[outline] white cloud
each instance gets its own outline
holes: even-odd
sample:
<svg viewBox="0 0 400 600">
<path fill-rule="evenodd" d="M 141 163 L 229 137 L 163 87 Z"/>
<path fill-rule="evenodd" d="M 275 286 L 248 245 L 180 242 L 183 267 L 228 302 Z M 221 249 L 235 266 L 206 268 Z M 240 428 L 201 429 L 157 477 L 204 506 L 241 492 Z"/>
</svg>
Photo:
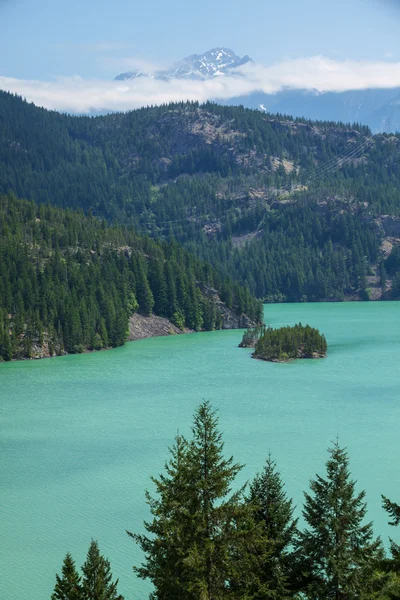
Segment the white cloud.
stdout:
<svg viewBox="0 0 400 600">
<path fill-rule="evenodd" d="M 0 77 L 0 88 L 20 95 L 40 106 L 61 111 L 84 113 L 106 110 L 127 110 L 144 106 L 182 100 L 193 100 L 204 101 L 208 99 L 224 100 L 236 96 L 241 96 L 257 91 L 273 94 L 285 88 L 300 89 L 314 89 L 337 92 L 370 88 L 385 88 L 400 87 L 400 63 L 383 61 L 377 62 L 336 61 L 320 56 L 286 61 L 270 66 L 264 66 L 254 63 L 249 63 L 239 69 L 236 75 L 221 76 L 205 81 L 181 80 L 160 81 L 143 77 L 132 81 L 112 81 L 84 79 L 78 76 L 57 79 L 49 82 Z"/>
</svg>

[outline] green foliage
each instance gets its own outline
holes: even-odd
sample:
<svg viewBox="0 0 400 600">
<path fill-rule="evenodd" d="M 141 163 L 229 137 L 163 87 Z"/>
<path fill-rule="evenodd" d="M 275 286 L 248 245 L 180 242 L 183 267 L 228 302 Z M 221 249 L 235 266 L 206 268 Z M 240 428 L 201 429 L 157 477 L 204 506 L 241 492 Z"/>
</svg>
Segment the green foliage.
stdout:
<svg viewBox="0 0 400 600">
<path fill-rule="evenodd" d="M 395 299 L 399 299 L 400 297 L 400 270 L 394 277 L 392 281 L 392 285 L 391 294 L 394 300 Z"/>
<path fill-rule="evenodd" d="M 327 349 L 327 343 L 325 338 L 317 329 L 312 328 L 308 325 L 304 326 L 300 323 L 292 327 L 288 326 L 277 329 L 264 327 L 262 332 L 258 338 L 253 356 L 265 360 L 275 360 L 282 361 L 295 358 L 310 358 L 316 356 L 325 356 Z"/>
<path fill-rule="evenodd" d="M 140 535 L 127 532 L 140 546 L 146 557 L 146 562 L 140 567 L 133 567 L 139 577 L 151 580 L 155 588 L 152 598 L 156 599 L 161 598 L 166 599 L 181 598 L 185 592 L 190 597 L 188 587 L 190 579 L 189 574 L 190 568 L 185 559 L 191 531 L 190 524 L 190 517 L 182 507 L 186 505 L 188 492 L 187 469 L 187 443 L 182 436 L 177 436 L 175 444 L 170 450 L 171 458 L 165 467 L 166 474 L 152 480 L 156 488 L 157 495 L 154 499 L 147 490 L 146 496 L 153 518 L 151 522 L 145 522 L 145 528 L 149 535 Z"/>
<path fill-rule="evenodd" d="M 395 542 L 394 540 L 390 539 L 391 558 L 386 561 L 386 570 L 389 575 L 389 582 L 387 588 L 387 595 L 390 600 L 398 600 L 400 597 L 400 545 Z M 390 517 L 389 525 L 398 526 L 400 523 L 400 505 L 397 504 L 391 501 L 386 497 L 382 495 L 383 507 L 386 510 Z"/>
<path fill-rule="evenodd" d="M 245 331 L 243 335 L 242 340 L 239 345 L 239 347 L 249 348 L 253 348 L 256 346 L 257 342 L 264 331 L 264 326 L 256 326 L 255 328 L 251 328 Z"/>
<path fill-rule="evenodd" d="M 374 537 L 371 523 L 365 523 L 366 511 L 365 492 L 356 493 L 355 482 L 350 479 L 348 454 L 337 442 L 329 450 L 325 478 L 318 475 L 310 483 L 311 492 L 306 493 L 303 513 L 305 526 L 299 530 L 292 502 L 287 496 L 282 478 L 270 454 L 261 473 L 256 475 L 245 494 L 244 488 L 232 490 L 235 479 L 242 467 L 224 455 L 224 443 L 218 428 L 218 419 L 209 402 L 203 402 L 195 412 L 191 438 L 187 441 L 182 435 L 177 435 L 164 471 L 158 478 L 152 478 L 156 494 L 145 493 L 152 517 L 144 523 L 145 534 L 128 533 L 144 552 L 143 564 L 133 569 L 141 579 L 149 579 L 153 585 L 152 600 L 398 600 L 400 596 L 400 547 L 391 541 L 391 559 L 385 558 L 380 539 Z M 92 540 L 80 578 L 71 555 L 67 554 L 63 564 L 62 576 L 56 576 L 56 584 L 52 600 L 123 600 L 117 591 L 117 581 L 113 582 L 109 561 L 101 556 L 97 543 Z M 389 512 L 394 526 L 399 523 L 400 507 L 383 496 L 385 510 Z"/>
<path fill-rule="evenodd" d="M 396 526 L 400 524 L 400 505 L 397 504 L 391 501 L 387 498 L 384 496 L 382 496 L 383 503 L 383 507 L 388 513 L 391 519 L 390 525 Z"/>
<path fill-rule="evenodd" d="M 172 323 L 176 325 L 177 327 L 183 331 L 185 326 L 185 317 L 182 311 L 180 310 L 179 310 L 174 312 L 171 318 Z"/>
<path fill-rule="evenodd" d="M 210 285 L 228 291 L 233 299 L 234 311 L 242 313 L 244 297 L 249 317 L 259 321 L 262 308 L 260 304 L 238 285 L 230 280 L 222 280 L 216 271 L 200 260 L 192 256 L 174 241 L 158 242 L 137 235 L 132 227 L 110 226 L 94 217 L 84 217 L 81 212 L 75 212 L 15 199 L 12 195 L 0 196 L 0 360 L 32 356 L 36 352 L 40 352 L 44 343 L 48 344 L 50 353 L 80 353 L 86 350 L 122 345 L 126 341 L 129 317 L 137 311 L 149 316 L 153 312 L 170 318 L 178 315 L 180 326 L 184 324 L 195 329 L 212 329 L 218 326 L 216 319 L 210 317 L 210 308 L 198 286 Z"/>
<path fill-rule="evenodd" d="M 230 458 L 224 458 L 222 437 L 218 430 L 218 421 L 208 402 L 203 402 L 195 413 L 191 440 L 187 441 L 181 436 L 177 436 L 175 446 L 170 450 L 171 458 L 166 467 L 166 474 L 152 480 L 156 488 L 156 498 L 147 493 L 147 499 L 153 518 L 151 522 L 145 523 L 146 535 L 128 533 L 141 547 L 145 555 L 144 565 L 134 568 L 140 577 L 150 579 L 155 587 L 153 598 L 166 600 L 189 599 L 240 598 L 238 586 L 233 584 L 248 557 L 248 550 L 253 535 L 248 527 L 250 514 L 246 504 L 241 501 L 241 492 L 230 495 L 232 484 L 241 467 Z"/>
<path fill-rule="evenodd" d="M 192 542 L 190 552 L 193 561 L 192 570 L 194 589 L 199 597 L 211 600 L 224 594 L 228 582 L 232 575 L 230 559 L 233 550 L 240 540 L 239 530 L 243 516 L 239 506 L 240 492 L 230 497 L 231 486 L 242 466 L 233 462 L 233 458 L 224 459 L 222 435 L 218 430 L 218 420 L 209 402 L 203 402 L 195 412 L 192 430 L 192 439 L 189 444 L 188 455 L 188 465 L 191 476 L 189 480 L 194 489 L 192 510 L 193 524 Z"/>
<path fill-rule="evenodd" d="M 395 246 L 385 261 L 384 264 L 386 270 L 390 275 L 394 275 L 398 272 L 400 272 L 400 246 Z"/>
<path fill-rule="evenodd" d="M 287 498 L 282 480 L 275 463 L 269 454 L 263 470 L 251 483 L 247 500 L 252 509 L 254 521 L 260 528 L 261 543 L 258 547 L 261 549 L 260 556 L 252 586 L 253 592 L 251 597 L 255 599 L 268 598 L 276 600 L 286 600 L 291 597 L 290 587 L 291 555 L 291 549 L 296 532 L 297 521 L 293 516 L 294 508 L 291 500 Z"/>
<path fill-rule="evenodd" d="M 52 202 L 64 207 L 78 208 L 112 222 L 131 223 L 140 231 L 165 240 L 173 236 L 199 256 L 217 267 L 222 276 L 227 275 L 246 285 L 250 293 L 259 298 L 294 301 L 330 299 L 341 300 L 348 296 L 363 295 L 369 266 L 379 263 L 381 236 L 374 220 L 383 214 L 400 215 L 400 135 L 375 135 L 366 145 L 365 137 L 371 134 L 365 127 L 291 119 L 236 107 L 220 106 L 214 104 L 180 103 L 93 118 L 68 116 L 38 108 L 15 96 L 0 91 L 0 193 L 12 192 L 41 203 Z M 164 285 L 158 274 L 153 308 L 148 293 L 146 312 L 166 313 Z M 51 232 L 44 228 L 45 242 L 51 242 Z M 76 235 L 71 232 L 71 244 L 76 246 Z M 200 320 L 192 315 L 192 323 L 198 327 Z M 340 156 L 354 159 L 338 161 Z"/>
<path fill-rule="evenodd" d="M 101 555 L 99 550 L 98 543 L 92 540 L 90 544 L 84 565 L 82 567 L 82 578 L 77 571 L 72 556 L 68 553 L 64 560 L 62 570 L 62 576 L 56 575 L 56 583 L 52 597 L 52 600 L 124 600 L 117 590 L 118 580 L 112 581 L 113 577 L 111 571 L 110 562 Z"/>
<path fill-rule="evenodd" d="M 54 600 L 83 600 L 83 592 L 81 586 L 81 579 L 76 569 L 74 560 L 68 552 L 62 565 L 62 576 L 56 575 L 56 584 L 51 599 Z"/>
<path fill-rule="evenodd" d="M 92 540 L 87 555 L 86 560 L 82 568 L 82 600 L 123 600 L 122 596 L 118 594 L 117 590 L 118 580 L 112 581 L 113 576 L 111 571 L 110 562 L 101 555 L 96 541 Z"/>
<path fill-rule="evenodd" d="M 342 598 L 352 600 L 372 598 L 374 594 L 384 587 L 385 580 L 377 574 L 383 557 L 383 552 L 380 540 L 373 538 L 372 523 L 363 524 L 366 513 L 365 492 L 355 494 L 355 482 L 350 480 L 348 453 L 336 443 L 329 450 L 329 458 L 326 464 L 327 470 L 325 479 L 318 475 L 310 482 L 311 494 L 306 493 L 303 513 L 307 528 L 299 534 L 297 549 L 300 564 L 301 580 L 301 590 L 305 592 L 307 598 L 325 600 Z"/>
</svg>

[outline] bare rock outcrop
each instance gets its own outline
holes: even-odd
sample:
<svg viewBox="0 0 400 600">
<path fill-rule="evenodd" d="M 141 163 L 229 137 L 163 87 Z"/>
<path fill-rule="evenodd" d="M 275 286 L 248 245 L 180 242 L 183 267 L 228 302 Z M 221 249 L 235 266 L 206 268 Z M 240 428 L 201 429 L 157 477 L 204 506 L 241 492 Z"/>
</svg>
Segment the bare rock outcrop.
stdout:
<svg viewBox="0 0 400 600">
<path fill-rule="evenodd" d="M 212 301 L 221 315 L 221 329 L 245 329 L 255 327 L 256 323 L 250 319 L 247 315 L 243 314 L 239 315 L 227 306 L 221 299 L 216 289 L 203 285 L 199 285 L 201 291 L 208 299 Z"/>
<path fill-rule="evenodd" d="M 136 313 L 129 318 L 129 328 L 128 341 L 138 340 L 152 337 L 174 335 L 192 332 L 188 329 L 183 330 L 183 331 L 166 318 L 154 315 L 150 316 L 146 316 Z"/>
</svg>

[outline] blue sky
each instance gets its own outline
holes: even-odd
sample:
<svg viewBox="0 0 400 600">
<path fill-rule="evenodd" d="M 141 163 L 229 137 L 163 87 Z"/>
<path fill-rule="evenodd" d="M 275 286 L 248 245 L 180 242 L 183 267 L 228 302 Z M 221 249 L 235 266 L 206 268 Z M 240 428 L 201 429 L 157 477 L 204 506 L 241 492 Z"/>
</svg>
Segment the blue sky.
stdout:
<svg viewBox="0 0 400 600">
<path fill-rule="evenodd" d="M 49 79 L 55 76 L 80 75 L 84 77 L 109 78 L 123 69 L 126 59 L 132 56 L 155 62 L 167 62 L 220 45 L 230 47 L 240 55 L 248 54 L 256 61 L 267 64 L 289 58 L 322 55 L 335 59 L 376 60 L 391 56 L 400 59 L 400 13 L 395 10 L 396 2 L 365 0 L 336 0 L 329 3 L 319 0 L 283 0 L 271 2 L 267 0 L 202 0 L 195 2 L 176 0 L 150 0 L 138 2 L 134 0 L 116 0 L 109 2 L 98 0 L 35 0 L 0 0 L 0 74 L 8 77 Z"/>
<path fill-rule="evenodd" d="M 303 78 L 309 88 L 340 90 L 344 87 L 376 86 L 400 85 L 400 0 L 337 0 L 329 3 L 319 0 L 283 0 L 271 2 L 267 0 L 201 0 L 197 2 L 180 0 L 160 1 L 115 0 L 111 3 L 100 0 L 0 0 L 0 88 L 15 91 L 42 105 L 66 110 L 65 95 L 77 100 L 77 106 L 71 106 L 71 110 L 87 110 L 90 103 L 96 108 L 100 107 L 100 98 L 116 90 L 104 87 L 114 76 L 142 60 L 156 66 L 166 65 L 192 53 L 199 53 L 216 46 L 230 47 L 240 55 L 248 54 L 260 65 L 274 69 L 252 74 L 253 86 L 269 90 L 273 79 L 278 89 L 280 85 L 298 86 Z M 204 99 L 199 89 L 169 89 L 167 95 L 164 89 L 143 89 L 141 97 L 135 99 L 129 91 L 119 88 L 119 94 L 125 94 L 125 101 L 112 107 L 130 108 L 142 104 L 149 95 L 156 101 L 183 96 Z M 343 78 L 332 80 L 325 75 L 343 71 Z M 229 90 L 216 89 L 216 98 L 233 92 Z M 317 64 L 315 57 L 324 57 Z"/>
</svg>

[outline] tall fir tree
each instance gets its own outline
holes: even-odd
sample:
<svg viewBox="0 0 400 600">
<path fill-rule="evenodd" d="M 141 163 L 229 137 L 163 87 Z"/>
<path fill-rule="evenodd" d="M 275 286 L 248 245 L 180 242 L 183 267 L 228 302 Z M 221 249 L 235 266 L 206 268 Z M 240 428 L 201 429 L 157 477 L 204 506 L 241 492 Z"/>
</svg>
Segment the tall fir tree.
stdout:
<svg viewBox="0 0 400 600">
<path fill-rule="evenodd" d="M 148 277 L 154 300 L 154 311 L 156 314 L 164 317 L 168 315 L 168 291 L 165 276 L 163 260 L 157 257 L 152 261 Z"/>
<path fill-rule="evenodd" d="M 400 505 L 397 504 L 391 501 L 386 497 L 382 495 L 383 505 L 384 508 L 388 513 L 391 519 L 392 520 L 388 523 L 393 526 L 398 526 L 400 523 Z"/>
<path fill-rule="evenodd" d="M 137 271 L 136 276 L 137 280 L 136 283 L 137 299 L 139 306 L 139 311 L 143 314 L 147 316 L 151 316 L 154 304 L 154 298 L 146 275 L 144 259 L 139 255 L 136 260 L 136 265 Z"/>
<path fill-rule="evenodd" d="M 196 409 L 192 430 L 193 436 L 189 446 L 188 459 L 193 489 L 193 527 L 192 542 L 188 557 L 192 565 L 192 586 L 200 600 L 213 600 L 219 598 L 229 597 L 229 582 L 233 575 L 235 566 L 232 562 L 232 553 L 240 542 L 240 537 L 243 533 L 241 525 L 246 516 L 242 505 L 240 492 L 231 495 L 231 486 L 242 467 L 233 461 L 233 457 L 226 459 L 223 453 L 224 445 L 221 434 L 218 429 L 218 419 L 209 402 L 205 401 Z"/>
<path fill-rule="evenodd" d="M 64 560 L 62 568 L 62 573 L 61 577 L 56 573 L 56 584 L 50 600 L 84 600 L 83 591 L 80 584 L 80 577 L 76 569 L 74 560 L 68 552 Z"/>
<path fill-rule="evenodd" d="M 191 515 L 187 508 L 189 503 L 190 483 L 187 470 L 187 442 L 182 436 L 177 435 L 174 446 L 169 450 L 171 456 L 165 467 L 165 474 L 161 474 L 158 478 L 151 478 L 156 490 L 156 496 L 152 497 L 147 490 L 146 498 L 153 517 L 151 522 L 145 522 L 146 534 L 135 534 L 128 531 L 128 535 L 140 546 L 146 557 L 144 564 L 140 567 L 134 567 L 134 571 L 143 579 L 148 579 L 154 584 L 154 591 L 151 596 L 154 600 L 170 600 L 191 599 L 195 600 L 195 596 L 189 592 L 190 566 L 186 560 L 186 551 L 190 544 L 191 526 Z"/>
<path fill-rule="evenodd" d="M 156 588 L 151 598 L 159 600 L 221 600 L 227 598 L 242 598 L 234 584 L 237 574 L 248 561 L 249 538 L 252 534 L 248 527 L 250 520 L 248 506 L 242 500 L 242 491 L 231 494 L 231 486 L 241 467 L 230 458 L 224 458 L 222 437 L 218 429 L 218 420 L 209 403 L 204 401 L 195 412 L 192 438 L 188 443 L 179 435 L 172 450 L 170 462 L 166 466 L 166 474 L 152 480 L 156 487 L 156 498 L 146 495 L 153 518 L 151 522 L 145 523 L 146 535 L 129 534 L 141 547 L 145 555 L 145 561 L 141 567 L 135 569 L 141 578 L 150 579 Z"/>
<path fill-rule="evenodd" d="M 250 486 L 248 501 L 253 513 L 254 520 L 260 529 L 260 538 L 259 549 L 261 550 L 254 580 L 256 584 L 253 588 L 253 598 L 272 598 L 277 600 L 289 598 L 290 594 L 290 583 L 289 579 L 291 558 L 291 548 L 296 532 L 297 519 L 293 516 L 294 508 L 291 499 L 288 499 L 281 476 L 273 459 L 270 454 L 266 461 L 263 471 L 255 477 Z"/>
<path fill-rule="evenodd" d="M 83 600 L 123 600 L 122 596 L 118 594 L 117 590 L 118 580 L 112 581 L 113 576 L 111 570 L 110 562 L 100 554 L 98 543 L 92 539 L 87 555 L 86 560 L 82 568 L 82 584 Z"/>
<path fill-rule="evenodd" d="M 370 599 L 382 586 L 376 574 L 376 570 L 384 556 L 380 539 L 374 539 L 372 527 L 372 523 L 363 523 L 367 510 L 365 500 L 365 491 L 355 494 L 355 482 L 350 479 L 349 460 L 346 450 L 342 449 L 336 441 L 328 451 L 330 456 L 326 464 L 327 471 L 326 479 L 318 475 L 310 482 L 311 493 L 306 493 L 303 514 L 307 527 L 299 536 L 297 551 L 300 562 L 302 574 L 301 591 L 311 600 L 355 600 Z"/>
<path fill-rule="evenodd" d="M 388 597 L 392 600 L 400 600 L 400 545 L 390 538 L 390 546 L 391 558 L 387 560 L 386 567 L 389 574 L 390 580 L 388 587 Z M 398 526 L 400 523 L 400 505 L 397 504 L 391 501 L 386 497 L 382 495 L 383 505 L 384 508 L 390 517 L 389 525 L 394 526 Z"/>
</svg>

